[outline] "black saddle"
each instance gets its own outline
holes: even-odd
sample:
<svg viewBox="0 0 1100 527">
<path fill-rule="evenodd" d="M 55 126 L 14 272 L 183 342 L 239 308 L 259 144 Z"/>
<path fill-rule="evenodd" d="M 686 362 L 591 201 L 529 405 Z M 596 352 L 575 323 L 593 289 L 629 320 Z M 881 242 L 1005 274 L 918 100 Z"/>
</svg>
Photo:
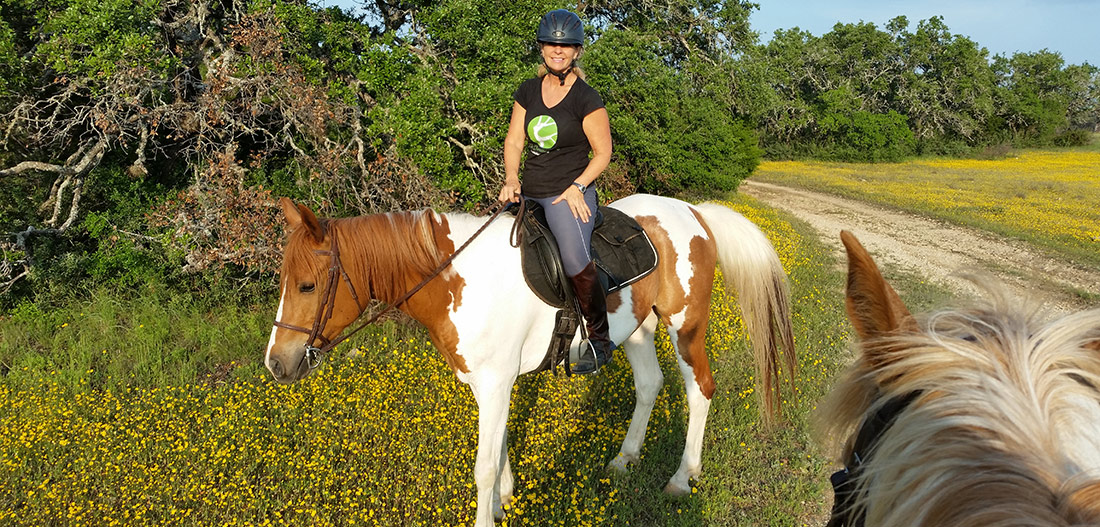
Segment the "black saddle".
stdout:
<svg viewBox="0 0 1100 527">
<path fill-rule="evenodd" d="M 511 242 L 521 248 L 521 262 L 525 280 L 533 292 L 546 303 L 559 309 L 555 321 L 555 327 L 547 355 L 537 372 L 566 362 L 566 374 L 570 373 L 567 360 L 568 348 L 580 325 L 580 316 L 569 279 L 562 267 L 556 239 L 548 227 L 544 209 L 535 202 L 525 200 L 522 206 L 511 210 L 518 215 Z M 592 251 L 600 281 L 608 293 L 621 289 L 648 275 L 656 268 L 658 260 L 657 252 L 646 233 L 634 219 L 619 210 L 607 207 L 599 207 L 593 219 L 595 225 L 592 241 Z"/>
<path fill-rule="evenodd" d="M 613 292 L 629 285 L 646 276 L 656 268 L 658 259 L 656 250 L 645 232 L 633 218 L 614 208 L 598 207 L 594 219 L 595 225 L 592 241 L 592 252 L 600 280 L 606 292 Z M 519 242 L 524 277 L 528 285 L 537 296 L 549 305 L 559 308 L 573 308 L 572 287 L 562 267 L 556 239 L 548 227 L 544 209 L 533 201 L 525 201 L 526 212 L 519 225 Z"/>
</svg>

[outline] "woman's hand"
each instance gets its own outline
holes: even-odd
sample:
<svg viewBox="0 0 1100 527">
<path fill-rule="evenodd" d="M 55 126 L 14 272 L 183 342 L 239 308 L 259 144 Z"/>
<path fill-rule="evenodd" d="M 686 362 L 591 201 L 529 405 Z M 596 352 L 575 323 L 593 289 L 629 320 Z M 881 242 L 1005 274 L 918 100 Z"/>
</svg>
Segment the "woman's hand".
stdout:
<svg viewBox="0 0 1100 527">
<path fill-rule="evenodd" d="M 502 188 L 498 199 L 502 202 L 507 201 L 518 204 L 519 200 L 521 185 L 518 181 L 506 181 Z"/>
<path fill-rule="evenodd" d="M 587 204 L 584 195 L 576 185 L 570 185 L 562 194 L 551 203 L 553 205 L 559 204 L 563 200 L 567 202 L 574 217 L 581 220 L 582 222 L 587 223 L 592 213 Z"/>
</svg>

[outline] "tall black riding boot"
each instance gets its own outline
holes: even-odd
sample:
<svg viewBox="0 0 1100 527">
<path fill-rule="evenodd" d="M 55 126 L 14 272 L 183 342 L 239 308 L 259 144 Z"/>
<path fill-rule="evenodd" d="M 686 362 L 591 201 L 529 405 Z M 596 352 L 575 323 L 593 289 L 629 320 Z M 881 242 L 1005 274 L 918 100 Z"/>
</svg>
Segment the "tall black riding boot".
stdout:
<svg viewBox="0 0 1100 527">
<path fill-rule="evenodd" d="M 581 272 L 570 278 L 576 296 L 586 323 L 589 346 L 581 350 L 581 356 L 571 372 L 578 374 L 589 374 L 597 371 L 611 360 L 612 352 L 614 347 L 609 339 L 605 292 L 598 278 L 595 262 L 590 262 Z"/>
</svg>

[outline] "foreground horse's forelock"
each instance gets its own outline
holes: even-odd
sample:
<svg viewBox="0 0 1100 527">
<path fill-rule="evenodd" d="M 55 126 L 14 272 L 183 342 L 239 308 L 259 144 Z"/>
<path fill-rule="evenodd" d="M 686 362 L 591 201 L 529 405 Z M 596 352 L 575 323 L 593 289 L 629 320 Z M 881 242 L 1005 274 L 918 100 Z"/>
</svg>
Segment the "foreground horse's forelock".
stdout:
<svg viewBox="0 0 1100 527">
<path fill-rule="evenodd" d="M 848 438 L 839 457 L 849 468 L 855 490 L 850 510 L 838 510 L 833 525 L 879 526 L 1100 525 L 1100 310 L 1084 311 L 1047 322 L 1038 308 L 1017 305 L 986 279 L 971 278 L 989 292 L 990 302 L 971 308 L 940 311 L 918 319 L 910 314 L 857 239 L 847 232 L 841 234 L 850 259 L 846 302 L 852 324 L 862 342 L 859 356 L 822 407 L 818 417 L 832 437 Z M 883 415 L 883 408 L 889 409 L 886 426 L 865 420 Z M 866 441 L 869 427 L 878 435 Z"/>
</svg>

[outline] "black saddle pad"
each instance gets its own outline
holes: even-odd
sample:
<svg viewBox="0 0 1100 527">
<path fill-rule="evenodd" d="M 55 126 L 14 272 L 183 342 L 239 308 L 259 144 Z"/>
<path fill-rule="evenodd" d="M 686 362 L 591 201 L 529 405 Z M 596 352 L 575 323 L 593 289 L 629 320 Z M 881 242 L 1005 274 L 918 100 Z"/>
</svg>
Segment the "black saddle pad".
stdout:
<svg viewBox="0 0 1100 527">
<path fill-rule="evenodd" d="M 592 250 L 601 281 L 608 292 L 614 292 L 646 276 L 656 268 L 658 259 L 656 250 L 645 232 L 633 218 L 616 209 L 608 207 L 599 207 L 595 219 L 596 225 L 592 239 Z M 551 306 L 572 309 L 572 293 L 570 283 L 562 268 L 556 240 L 546 223 L 544 210 L 534 202 L 528 201 L 526 214 L 520 220 L 520 244 L 522 265 L 526 282 L 539 298 Z"/>
</svg>

